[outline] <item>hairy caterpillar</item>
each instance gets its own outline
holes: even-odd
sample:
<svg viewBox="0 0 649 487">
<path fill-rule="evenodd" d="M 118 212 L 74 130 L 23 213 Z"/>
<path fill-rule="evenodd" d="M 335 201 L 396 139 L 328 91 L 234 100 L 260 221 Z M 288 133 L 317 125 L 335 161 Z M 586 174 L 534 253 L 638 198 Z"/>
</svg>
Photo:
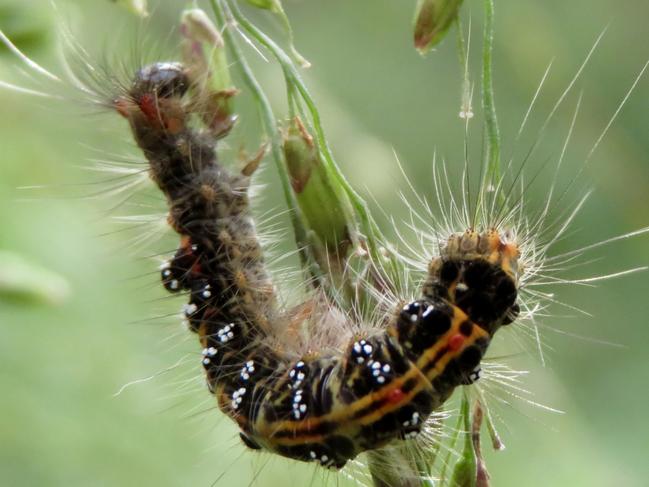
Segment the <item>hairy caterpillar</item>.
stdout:
<svg viewBox="0 0 649 487">
<path fill-rule="evenodd" d="M 135 139 L 149 161 L 150 175 L 169 200 L 169 223 L 181 237 L 181 245 L 174 258 L 162 267 L 162 281 L 170 292 L 187 291 L 190 300 L 184 309 L 190 328 L 200 336 L 208 386 L 215 395 L 222 411 L 239 424 L 243 443 L 254 449 L 264 448 L 291 458 L 339 468 L 362 452 L 417 434 L 427 417 L 449 397 L 456 386 L 476 380 L 481 359 L 499 326 L 512 322 L 517 313 L 518 248 L 493 230 L 482 233 L 467 230 L 465 234 L 451 236 L 441 256 L 431 261 L 420 299 L 402 305 L 382 327 L 385 331 L 369 336 L 356 336 L 338 355 L 314 352 L 294 360 L 273 341 L 273 330 L 287 326 L 290 317 L 278 307 L 248 207 L 247 187 L 254 167 L 246 166 L 240 174 L 233 174 L 218 163 L 213 139 L 189 127 L 191 103 L 185 101 L 191 84 L 184 66 L 176 63 L 158 63 L 141 68 L 127 94 L 115 100 L 116 109 L 128 119 Z"/>
</svg>

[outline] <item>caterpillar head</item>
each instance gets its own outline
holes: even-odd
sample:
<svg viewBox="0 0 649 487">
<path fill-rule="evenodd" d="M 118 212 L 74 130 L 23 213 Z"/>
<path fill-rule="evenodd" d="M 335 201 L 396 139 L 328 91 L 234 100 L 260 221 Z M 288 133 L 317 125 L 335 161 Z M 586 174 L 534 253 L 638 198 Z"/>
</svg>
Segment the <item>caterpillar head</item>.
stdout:
<svg viewBox="0 0 649 487">
<path fill-rule="evenodd" d="M 483 232 L 477 232 L 471 229 L 464 232 L 451 235 L 441 250 L 440 256 L 431 261 L 424 289 L 425 296 L 441 296 L 462 309 L 472 320 L 491 335 L 501 326 L 513 322 L 520 311 L 517 300 L 519 277 L 521 270 L 518 260 L 520 253 L 517 243 L 507 234 L 502 234 L 493 229 Z"/>
<path fill-rule="evenodd" d="M 183 64 L 172 62 L 159 62 L 145 66 L 138 71 L 126 93 L 116 98 L 113 103 L 116 110 L 130 122 L 134 130 L 142 135 L 161 132 L 165 134 L 177 134 L 186 127 L 187 112 L 183 103 L 183 97 L 189 89 L 190 82 Z"/>
<path fill-rule="evenodd" d="M 133 81 L 131 92 L 136 95 L 140 95 L 150 93 L 156 93 L 159 98 L 166 99 L 183 96 L 187 91 L 189 87 L 189 81 L 185 69 L 181 63 L 173 62 L 159 62 L 145 66 L 138 71 Z"/>
</svg>

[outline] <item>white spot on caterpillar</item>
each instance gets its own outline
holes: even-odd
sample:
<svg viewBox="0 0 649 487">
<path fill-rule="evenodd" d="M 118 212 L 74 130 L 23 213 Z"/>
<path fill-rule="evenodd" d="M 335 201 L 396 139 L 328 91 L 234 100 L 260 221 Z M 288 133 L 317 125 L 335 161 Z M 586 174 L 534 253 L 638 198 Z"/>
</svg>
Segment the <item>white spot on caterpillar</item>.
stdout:
<svg viewBox="0 0 649 487">
<path fill-rule="evenodd" d="M 391 370 L 391 366 L 388 364 L 381 364 L 381 362 L 376 361 L 372 361 L 367 365 L 370 367 L 372 374 L 375 378 L 375 379 L 378 384 L 384 384 L 386 381 L 386 376 Z"/>
<path fill-rule="evenodd" d="M 370 357 L 373 351 L 373 348 L 371 344 L 367 343 L 367 341 L 363 339 L 354 343 L 352 347 L 353 356 L 357 356 L 355 358 L 356 363 L 360 364 L 365 363 L 366 359 Z"/>
<path fill-rule="evenodd" d="M 289 372 L 289 378 L 293 380 L 292 384 L 289 385 L 290 388 L 297 389 L 301 386 L 303 381 L 306 377 L 306 373 L 299 369 L 303 369 L 305 365 L 305 361 L 300 360 L 296 364 Z"/>
<path fill-rule="evenodd" d="M 423 318 L 427 318 L 434 310 L 434 306 L 430 305 L 426 308 L 426 309 L 422 315 Z"/>
<path fill-rule="evenodd" d="M 255 370 L 254 363 L 255 362 L 251 360 L 245 363 L 240 373 L 240 375 L 241 379 L 245 381 L 249 380 L 252 374 Z"/>
<path fill-rule="evenodd" d="M 212 294 L 210 288 L 211 290 L 211 286 L 208 284 L 207 284 L 201 293 L 202 297 L 206 299 L 211 297 Z"/>
<path fill-rule="evenodd" d="M 234 410 L 237 410 L 243 400 L 243 396 L 244 396 L 246 392 L 246 388 L 242 387 L 237 390 L 233 392 L 231 405 Z"/>
<path fill-rule="evenodd" d="M 415 426 L 420 423 L 419 422 L 420 416 L 418 412 L 416 411 L 412 413 L 411 418 L 410 420 L 407 420 L 403 422 L 403 427 Z"/>
<path fill-rule="evenodd" d="M 294 394 L 292 407 L 293 411 L 293 417 L 297 420 L 302 419 L 307 411 L 307 404 L 302 403 L 303 395 L 303 390 L 299 389 Z"/>
<path fill-rule="evenodd" d="M 218 330 L 217 335 L 218 338 L 221 343 L 227 343 L 234 338 L 234 333 L 233 329 L 235 325 L 231 323 Z"/>
<path fill-rule="evenodd" d="M 469 375 L 469 379 L 471 383 L 477 382 L 482 376 L 482 371 L 480 366 L 477 366 Z"/>
<path fill-rule="evenodd" d="M 189 317 L 197 311 L 198 309 L 197 305 L 193 303 L 188 303 L 190 304 L 184 304 L 182 310 L 185 316 Z"/>
<path fill-rule="evenodd" d="M 218 352 L 218 350 L 214 347 L 211 347 L 203 349 L 202 354 L 202 355 L 207 357 L 211 357 L 215 356 Z"/>
</svg>

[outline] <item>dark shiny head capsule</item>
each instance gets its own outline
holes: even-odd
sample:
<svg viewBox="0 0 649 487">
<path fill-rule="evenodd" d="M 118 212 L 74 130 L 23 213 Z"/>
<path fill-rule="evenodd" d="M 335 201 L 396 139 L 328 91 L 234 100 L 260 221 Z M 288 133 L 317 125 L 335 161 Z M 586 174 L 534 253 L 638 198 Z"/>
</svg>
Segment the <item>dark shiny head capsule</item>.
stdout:
<svg viewBox="0 0 649 487">
<path fill-rule="evenodd" d="M 187 91 L 190 84 L 182 64 L 174 62 L 160 62 L 145 66 L 137 72 L 130 91 L 132 96 L 136 98 L 145 94 L 155 94 L 159 98 L 169 98 L 183 96 Z"/>
</svg>

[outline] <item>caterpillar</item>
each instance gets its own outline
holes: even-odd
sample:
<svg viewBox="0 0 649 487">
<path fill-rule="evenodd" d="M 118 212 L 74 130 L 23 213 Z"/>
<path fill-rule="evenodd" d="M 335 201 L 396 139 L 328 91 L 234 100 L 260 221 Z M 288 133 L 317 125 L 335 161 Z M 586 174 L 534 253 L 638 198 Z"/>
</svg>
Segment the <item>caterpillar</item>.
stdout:
<svg viewBox="0 0 649 487">
<path fill-rule="evenodd" d="M 439 256 L 430 262 L 419 300 L 401 303 L 377 333 L 354 337 L 339 353 L 310 353 L 294 360 L 272 335 L 291 321 L 290 313 L 281 310 L 264 259 L 249 207 L 248 188 L 255 166 L 246 165 L 239 174 L 228 170 L 218 161 L 214 137 L 190 127 L 192 110 L 189 73 L 180 63 L 156 63 L 140 68 L 126 94 L 114 100 L 117 111 L 128 120 L 134 138 L 149 163 L 150 176 L 165 195 L 169 206 L 169 224 L 180 236 L 180 246 L 173 258 L 161 266 L 161 282 L 172 293 L 186 292 L 190 299 L 183 309 L 189 328 L 199 336 L 208 389 L 215 395 L 220 409 L 239 425 L 241 439 L 250 449 L 264 449 L 287 457 L 338 469 L 362 452 L 416 436 L 431 413 L 442 405 L 457 386 L 471 383 L 478 379 L 480 362 L 497 328 L 512 322 L 517 314 L 518 246 L 492 230 L 451 235 Z M 307 313 L 319 313 L 315 305 Z"/>
</svg>

